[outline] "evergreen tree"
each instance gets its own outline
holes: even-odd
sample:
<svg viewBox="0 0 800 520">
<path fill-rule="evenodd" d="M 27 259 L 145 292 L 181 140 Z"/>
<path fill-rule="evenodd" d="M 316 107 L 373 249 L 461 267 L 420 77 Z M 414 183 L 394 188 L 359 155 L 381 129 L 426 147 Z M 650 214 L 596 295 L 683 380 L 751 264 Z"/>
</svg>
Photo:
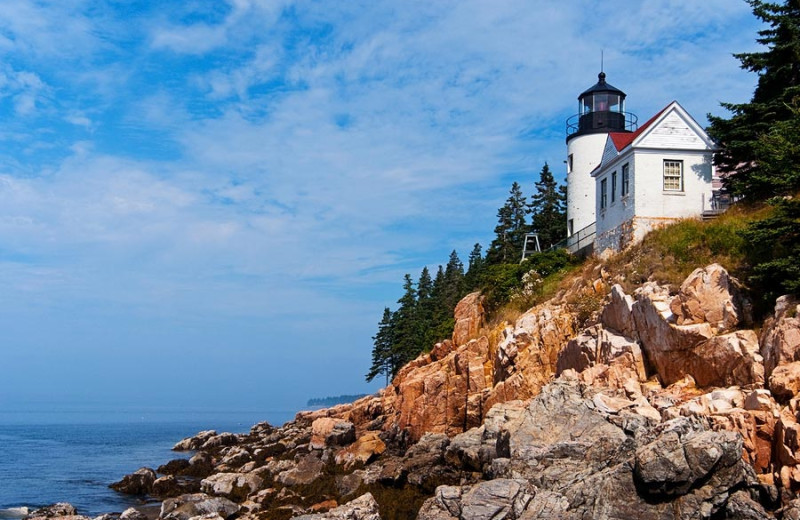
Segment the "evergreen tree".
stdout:
<svg viewBox="0 0 800 520">
<path fill-rule="evenodd" d="M 545 163 L 539 175 L 539 181 L 535 182 L 536 192 L 531 198 L 529 210 L 532 214 L 532 227 L 534 232 L 538 233 L 540 244 L 543 249 L 548 248 L 566 237 L 566 193 L 564 188 L 559 186 L 552 174 L 547 163 Z"/>
<path fill-rule="evenodd" d="M 397 370 L 409 361 L 415 358 L 421 351 L 419 326 L 417 320 L 417 295 L 410 274 L 404 275 L 403 296 L 398 300 L 399 308 L 394 314 L 393 319 L 392 335 L 393 339 L 393 354 L 395 358 L 396 365 L 393 369 L 392 376 L 396 374 Z"/>
<path fill-rule="evenodd" d="M 741 232 L 748 243 L 747 254 L 753 266 L 753 273 L 749 281 L 754 287 L 754 294 L 761 295 L 762 302 L 768 311 L 772 309 L 776 298 L 782 294 L 791 293 L 800 296 L 800 198 L 789 199 L 777 198 L 769 202 L 775 208 L 769 217 L 749 224 L 747 228 Z"/>
<path fill-rule="evenodd" d="M 775 169 L 772 151 L 763 145 L 775 137 L 775 132 L 791 132 L 791 127 L 797 128 L 798 108 L 800 104 L 800 3 L 796 0 L 785 0 L 782 4 L 757 0 L 748 0 L 756 16 L 770 27 L 759 32 L 758 42 L 766 46 L 766 51 L 737 54 L 743 68 L 758 74 L 758 83 L 750 102 L 740 104 L 722 103 L 732 114 L 730 120 L 709 115 L 710 125 L 708 132 L 722 147 L 713 160 L 722 174 L 736 172 L 725 178 L 725 188 L 735 195 L 754 200 L 762 200 L 775 195 L 792 194 L 800 188 L 799 163 Z"/>
<path fill-rule="evenodd" d="M 418 323 L 419 343 L 423 349 L 430 349 L 437 339 L 432 338 L 431 330 L 435 327 L 434 316 L 435 308 L 435 303 L 433 299 L 433 283 L 428 268 L 424 267 L 420 275 L 417 285 L 417 314 L 416 318 Z"/>
<path fill-rule="evenodd" d="M 526 219 L 527 207 L 525 198 L 518 183 L 514 182 L 511 188 L 509 197 L 506 202 L 498 211 L 498 224 L 494 231 L 496 236 L 488 250 L 486 259 L 488 264 L 513 263 L 520 261 L 525 234 L 528 230 Z"/>
<path fill-rule="evenodd" d="M 432 320 L 432 329 L 431 336 L 437 335 L 440 324 L 448 318 L 447 308 L 445 301 L 445 273 L 442 265 L 439 265 L 436 275 L 433 282 L 431 294 Z M 440 338 L 434 337 L 433 342 L 437 341 Z"/>
<path fill-rule="evenodd" d="M 459 258 L 456 251 L 454 249 L 450 255 L 449 260 L 445 268 L 444 275 L 444 302 L 449 316 L 452 317 L 452 313 L 457 303 L 464 295 L 464 271 L 463 264 Z"/>
<path fill-rule="evenodd" d="M 372 352 L 372 365 L 365 378 L 369 382 L 380 374 L 384 374 L 386 378 L 386 385 L 390 376 L 396 372 L 395 364 L 396 365 L 393 346 L 394 342 L 393 335 L 393 315 L 387 306 L 384 310 L 383 316 L 378 326 L 378 332 L 373 336 L 374 346 Z"/>
<path fill-rule="evenodd" d="M 482 248 L 480 244 L 476 242 L 469 256 L 467 271 L 465 275 L 464 282 L 465 290 L 470 291 L 478 288 L 482 274 L 483 274 L 484 260 L 482 256 Z"/>
</svg>

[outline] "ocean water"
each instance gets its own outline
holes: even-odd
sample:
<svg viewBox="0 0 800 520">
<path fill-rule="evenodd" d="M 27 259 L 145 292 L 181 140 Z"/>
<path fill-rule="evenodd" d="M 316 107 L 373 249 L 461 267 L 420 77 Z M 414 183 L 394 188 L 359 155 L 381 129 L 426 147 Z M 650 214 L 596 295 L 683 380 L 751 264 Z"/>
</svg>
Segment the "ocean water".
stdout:
<svg viewBox="0 0 800 520">
<path fill-rule="evenodd" d="M 0 410 L 0 520 L 22 517 L 22 507 L 33 508 L 64 501 L 72 503 L 81 515 L 94 516 L 108 512 L 120 512 L 129 507 L 143 504 L 140 499 L 120 494 L 108 488 L 109 484 L 144 466 L 155 468 L 171 459 L 189 456 L 170 450 L 175 443 L 202 430 L 212 429 L 237 433 L 247 432 L 253 424 L 264 421 L 279 425 L 293 418 L 294 411 L 253 412 L 122 411 L 6 412 Z"/>
</svg>

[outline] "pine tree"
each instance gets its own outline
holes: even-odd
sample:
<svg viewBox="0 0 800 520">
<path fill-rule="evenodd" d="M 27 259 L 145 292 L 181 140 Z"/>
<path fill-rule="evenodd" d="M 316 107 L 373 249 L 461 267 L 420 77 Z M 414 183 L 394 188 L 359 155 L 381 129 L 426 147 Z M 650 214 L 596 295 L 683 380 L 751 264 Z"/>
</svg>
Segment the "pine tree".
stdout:
<svg viewBox="0 0 800 520">
<path fill-rule="evenodd" d="M 722 147 L 714 159 L 719 172 L 733 174 L 725 177 L 725 186 L 732 194 L 751 200 L 762 200 L 775 195 L 792 194 L 800 188 L 799 163 L 794 163 L 788 167 L 775 168 L 772 152 L 763 143 L 772 139 L 776 132 L 791 131 L 792 125 L 796 130 L 800 104 L 800 1 L 786 0 L 782 4 L 757 0 L 748 0 L 755 15 L 768 24 L 769 28 L 760 31 L 757 41 L 768 48 L 764 51 L 734 55 L 740 60 L 742 68 L 759 74 L 758 83 L 750 102 L 740 104 L 722 103 L 732 114 L 730 120 L 709 115 L 710 125 L 708 132 Z"/>
<path fill-rule="evenodd" d="M 373 338 L 374 346 L 372 352 L 372 365 L 365 378 L 369 382 L 380 374 L 385 374 L 387 386 L 389 377 L 396 372 L 395 364 L 396 365 L 393 346 L 394 341 L 393 336 L 393 315 L 387 306 L 384 310 L 383 316 L 378 326 L 378 331 Z"/>
<path fill-rule="evenodd" d="M 406 274 L 404 278 L 403 295 L 398 301 L 399 307 L 393 317 L 393 353 L 396 365 L 393 369 L 392 375 L 395 375 L 397 370 L 409 361 L 415 358 L 422 350 L 419 340 L 420 336 L 417 318 L 417 306 L 416 291 L 410 275 Z"/>
<path fill-rule="evenodd" d="M 532 214 L 532 228 L 534 232 L 538 233 L 540 244 L 543 249 L 548 248 L 566 237 L 566 194 L 563 186 L 559 187 L 552 174 L 547 163 L 545 163 L 539 175 L 539 181 L 535 182 L 536 192 L 531 198 L 529 210 Z"/>
<path fill-rule="evenodd" d="M 416 319 L 418 324 L 419 342 L 423 349 L 428 349 L 432 347 L 436 339 L 432 337 L 431 331 L 435 326 L 434 319 L 435 303 L 433 299 L 433 283 L 428 268 L 424 267 L 420 275 L 417 285 L 417 308 Z"/>
<path fill-rule="evenodd" d="M 495 229 L 495 237 L 487 252 L 487 260 L 488 264 L 513 263 L 520 261 L 525 234 L 528 230 L 526 219 L 527 207 L 525 198 L 518 183 L 514 182 L 511 188 L 509 197 L 506 202 L 498 211 L 498 224 Z"/>
<path fill-rule="evenodd" d="M 468 258 L 468 266 L 464 281 L 465 289 L 469 291 L 477 289 L 483 274 L 484 260 L 482 256 L 482 248 L 480 244 L 476 243 Z"/>
<path fill-rule="evenodd" d="M 450 317 L 452 317 L 452 313 L 459 300 L 464 296 L 464 271 L 463 264 L 454 249 L 450 255 L 449 260 L 445 268 L 444 275 L 444 298 L 445 306 Z"/>
</svg>

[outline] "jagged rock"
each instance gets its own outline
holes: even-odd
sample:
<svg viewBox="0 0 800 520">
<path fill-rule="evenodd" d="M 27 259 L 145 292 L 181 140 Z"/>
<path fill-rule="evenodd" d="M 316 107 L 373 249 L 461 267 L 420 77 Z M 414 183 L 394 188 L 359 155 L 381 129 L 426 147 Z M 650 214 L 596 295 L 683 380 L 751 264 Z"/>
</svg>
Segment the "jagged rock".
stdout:
<svg viewBox="0 0 800 520">
<path fill-rule="evenodd" d="M 122 512 L 119 517 L 119 520 L 148 520 L 147 515 L 140 511 L 132 507 Z"/>
<path fill-rule="evenodd" d="M 731 277 L 725 269 L 718 264 L 712 264 L 704 268 L 695 269 L 681 285 L 679 293 L 670 303 L 670 308 L 678 325 L 708 323 L 716 334 L 732 331 L 741 323 L 747 323 L 751 321 L 750 305 L 743 296 L 740 284 L 735 278 Z"/>
<path fill-rule="evenodd" d="M 122 480 L 109 485 L 110 488 L 122 493 L 134 495 L 144 495 L 151 492 L 153 484 L 156 479 L 156 474 L 154 470 L 150 468 L 143 467 L 131 474 L 124 476 Z"/>
<path fill-rule="evenodd" d="M 596 325 L 582 331 L 575 339 L 569 341 L 568 345 L 558 354 L 557 375 L 569 369 L 581 372 L 592 366 L 599 364 L 610 365 L 619 365 L 632 369 L 642 382 L 647 379 L 641 348 L 638 343 L 626 337 L 606 329 L 601 325 Z"/>
<path fill-rule="evenodd" d="M 365 472 L 362 470 L 358 470 L 346 475 L 338 475 L 335 480 L 336 490 L 341 497 L 347 497 L 355 493 L 364 482 L 364 476 Z"/>
<path fill-rule="evenodd" d="M 240 506 L 228 499 L 220 497 L 212 497 L 206 494 L 200 493 L 194 494 L 182 495 L 178 497 L 165 500 L 162 504 L 159 517 L 164 520 L 188 520 L 193 517 L 210 514 L 216 514 L 220 516 L 224 519 L 240 511 Z"/>
<path fill-rule="evenodd" d="M 800 362 L 796 361 L 790 363 L 779 365 L 773 370 L 769 380 L 769 386 L 773 395 L 780 399 L 788 400 L 795 396 L 800 390 Z"/>
<path fill-rule="evenodd" d="M 156 469 L 157 473 L 165 475 L 180 475 L 190 466 L 189 459 L 174 459 L 162 465 Z"/>
<path fill-rule="evenodd" d="M 757 389 L 748 394 L 745 400 L 744 407 L 746 410 L 755 411 L 769 411 L 776 408 L 776 402 L 772 399 L 770 391 L 765 389 Z"/>
<path fill-rule="evenodd" d="M 343 505 L 330 510 L 324 513 L 309 514 L 296 517 L 299 520 L 380 520 L 378 505 L 371 493 L 367 493 Z"/>
<path fill-rule="evenodd" d="M 418 520 L 448 520 L 452 518 L 475 520 L 498 520 L 519 518 L 534 496 L 535 491 L 526 480 L 519 479 L 495 479 L 467 487 L 442 486 L 438 488 L 434 497 L 427 500 L 421 509 Z"/>
<path fill-rule="evenodd" d="M 386 449 L 386 445 L 381 439 L 376 432 L 368 432 L 350 446 L 338 452 L 335 457 L 336 463 L 344 466 L 346 470 L 351 468 L 359 464 L 365 464 L 375 457 L 383 453 Z"/>
<path fill-rule="evenodd" d="M 215 430 L 207 430 L 198 433 L 195 436 L 186 438 L 176 443 L 172 449 L 175 451 L 189 451 L 198 450 L 207 441 L 218 434 Z"/>
<path fill-rule="evenodd" d="M 173 497 L 186 493 L 186 492 L 174 475 L 166 475 L 155 480 L 152 486 L 150 493 L 154 496 L 162 498 Z"/>
<path fill-rule="evenodd" d="M 789 502 L 782 510 L 782 520 L 800 520 L 800 499 L 796 499 Z"/>
<path fill-rule="evenodd" d="M 741 520 L 768 520 L 773 517 L 766 512 L 763 507 L 750 496 L 750 494 L 743 491 L 736 491 L 728 500 L 725 507 L 726 518 Z"/>
<path fill-rule="evenodd" d="M 40 508 L 39 508 L 29 512 L 24 518 L 24 520 L 34 520 L 54 518 L 59 518 L 67 520 L 79 520 L 84 519 L 88 520 L 88 518 L 78 515 L 76 509 L 72 504 L 64 502 L 60 502 Z"/>
<path fill-rule="evenodd" d="M 293 486 L 309 484 L 317 479 L 325 464 L 319 458 L 312 454 L 308 454 L 300 459 L 297 464 L 293 467 L 280 473 L 276 478 L 277 481 L 286 486 Z"/>
<path fill-rule="evenodd" d="M 322 417 L 313 421 L 312 426 L 312 434 L 310 446 L 313 449 L 322 449 L 328 446 L 344 446 L 353 443 L 356 439 L 356 431 L 353 423 L 339 419 L 327 417 Z"/>
<path fill-rule="evenodd" d="M 651 282 L 637 289 L 635 301 L 632 307 L 632 312 L 637 332 L 648 361 L 664 385 L 669 385 L 681 379 L 688 373 L 686 360 L 687 356 L 694 358 L 694 348 L 713 336 L 712 327 L 707 323 L 703 323 L 678 326 L 671 323 L 672 315 L 669 309 L 669 290 Z"/>
<path fill-rule="evenodd" d="M 405 476 L 408 482 L 424 489 L 428 489 L 431 493 L 439 483 L 458 480 L 457 475 L 448 467 L 444 463 L 444 453 L 450 442 L 449 438 L 443 434 L 425 434 L 420 441 L 408 449 L 400 464 L 400 474 Z"/>
<path fill-rule="evenodd" d="M 200 451 L 189 459 L 189 466 L 184 469 L 181 474 L 199 478 L 204 478 L 214 472 L 213 459 L 210 454 L 204 451 Z"/>
<path fill-rule="evenodd" d="M 800 361 L 800 304 L 796 298 L 789 296 L 781 296 L 776 302 L 773 315 L 767 319 L 763 327 L 760 340 L 761 348 L 761 353 L 764 359 L 765 375 L 768 379 L 777 365 Z"/>
<path fill-rule="evenodd" d="M 458 303 L 454 311 L 454 315 L 455 323 L 452 338 L 452 343 L 457 347 L 463 345 L 470 339 L 475 337 L 478 333 L 482 324 L 484 315 L 483 302 L 484 299 L 480 292 L 473 292 L 461 299 Z"/>
<path fill-rule="evenodd" d="M 623 289 L 620 285 L 616 284 L 612 287 L 610 294 L 610 300 L 604 307 L 601 313 L 601 321 L 605 327 L 618 333 L 623 336 L 637 340 L 638 336 L 632 313 L 633 298 L 625 294 Z"/>
<path fill-rule="evenodd" d="M 239 441 L 239 437 L 235 434 L 225 432 L 220 434 L 209 437 L 200 447 L 199 449 L 207 451 L 224 446 L 233 446 Z"/>
<path fill-rule="evenodd" d="M 245 448 L 234 446 L 226 450 L 218 465 L 223 465 L 228 468 L 237 468 L 252 460 L 252 456 Z"/>
<path fill-rule="evenodd" d="M 263 483 L 263 479 L 252 473 L 245 474 L 241 473 L 216 473 L 202 480 L 201 485 L 201 491 L 205 493 L 240 500 L 260 489 Z"/>
<path fill-rule="evenodd" d="M 545 502 L 547 508 L 558 510 L 565 503 L 569 504 L 564 518 L 707 518 L 722 510 L 731 490 L 758 486 L 751 468 L 742 461 L 742 439 L 737 433 L 710 431 L 702 419 L 681 417 L 653 427 L 646 422 L 633 429 L 597 408 L 591 398 L 582 393 L 578 380 L 566 374 L 545 388 L 541 394 L 532 400 L 519 424 L 511 426 L 509 433 L 510 459 L 494 459 L 493 470 L 498 477 L 523 477 L 537 488 L 552 493 Z M 652 494 L 654 498 L 641 498 L 641 492 Z M 629 413 L 628 409 L 620 408 L 620 414 Z M 534 499 L 531 504 L 544 507 Z"/>
<path fill-rule="evenodd" d="M 713 337 L 702 343 L 683 356 L 683 360 L 686 364 L 685 372 L 693 376 L 697 384 L 702 387 L 712 386 L 751 385 L 762 385 L 764 381 L 763 359 L 759 352 L 758 340 L 756 334 L 751 330 L 742 330 L 723 335 Z"/>
<path fill-rule="evenodd" d="M 718 465 L 725 468 L 733 466 L 740 460 L 742 451 L 741 437 L 731 432 L 698 431 L 695 425 L 681 418 L 664 424 L 655 440 L 637 449 L 635 456 L 634 476 L 647 492 L 654 495 L 684 495 L 700 481 L 707 478 Z"/>
</svg>

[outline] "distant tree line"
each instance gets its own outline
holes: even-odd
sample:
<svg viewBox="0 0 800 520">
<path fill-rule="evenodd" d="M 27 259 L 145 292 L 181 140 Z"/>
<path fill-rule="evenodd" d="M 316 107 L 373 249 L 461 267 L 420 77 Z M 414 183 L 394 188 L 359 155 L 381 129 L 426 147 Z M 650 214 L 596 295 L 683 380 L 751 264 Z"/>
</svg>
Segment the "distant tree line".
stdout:
<svg viewBox="0 0 800 520">
<path fill-rule="evenodd" d="M 320 406 L 325 407 L 334 406 L 338 404 L 349 403 L 366 396 L 367 394 L 355 394 L 353 395 L 344 395 L 313 398 L 308 399 L 307 406 L 312 407 Z"/>
<path fill-rule="evenodd" d="M 471 291 L 482 290 L 488 293 L 490 306 L 495 307 L 509 298 L 513 289 L 519 285 L 523 275 L 537 265 L 543 277 L 569 262 L 564 253 L 547 254 L 527 265 L 520 267 L 525 235 L 535 231 L 543 248 L 548 248 L 566 237 L 566 189 L 555 181 L 549 167 L 545 162 L 535 186 L 535 192 L 528 203 L 517 181 L 512 184 L 508 198 L 497 214 L 498 223 L 494 230 L 495 236 L 484 258 L 481 245 L 476 243 L 469 255 L 466 270 L 456 251 L 452 250 L 446 266 L 439 265 L 434 277 L 425 266 L 415 282 L 409 273 L 404 275 L 403 294 L 397 302 L 398 306 L 394 311 L 386 307 L 373 340 L 372 364 L 366 376 L 368 382 L 380 375 L 384 375 L 387 381 L 406 363 L 432 347 L 435 343 L 451 336 L 454 325 L 453 312 L 459 300 Z"/>
</svg>

